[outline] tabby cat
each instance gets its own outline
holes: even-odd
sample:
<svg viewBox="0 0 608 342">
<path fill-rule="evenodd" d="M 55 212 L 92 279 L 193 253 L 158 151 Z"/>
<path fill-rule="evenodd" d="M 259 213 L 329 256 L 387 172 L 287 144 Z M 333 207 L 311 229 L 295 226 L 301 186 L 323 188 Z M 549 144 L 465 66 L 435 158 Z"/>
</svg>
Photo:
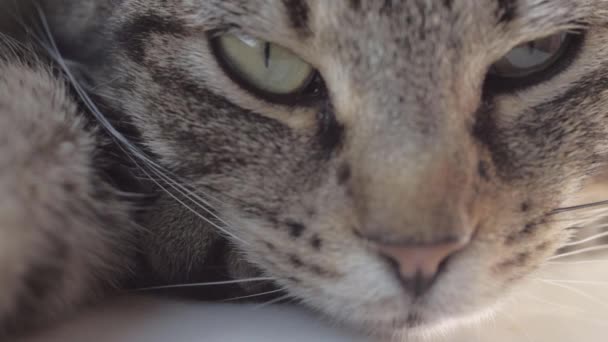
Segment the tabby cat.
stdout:
<svg viewBox="0 0 608 342">
<path fill-rule="evenodd" d="M 218 280 L 242 281 L 243 287 L 219 292 L 282 293 L 331 319 L 375 335 L 394 337 L 431 332 L 450 322 L 462 322 L 485 315 L 572 237 L 571 221 L 558 219 L 565 203 L 589 177 L 608 162 L 608 7 L 605 0 L 47 0 L 28 8 L 15 8 L 15 1 L 2 0 L 4 25 L 0 61 L 0 329 L 7 335 L 46 325 L 108 295 L 135 288 Z"/>
</svg>

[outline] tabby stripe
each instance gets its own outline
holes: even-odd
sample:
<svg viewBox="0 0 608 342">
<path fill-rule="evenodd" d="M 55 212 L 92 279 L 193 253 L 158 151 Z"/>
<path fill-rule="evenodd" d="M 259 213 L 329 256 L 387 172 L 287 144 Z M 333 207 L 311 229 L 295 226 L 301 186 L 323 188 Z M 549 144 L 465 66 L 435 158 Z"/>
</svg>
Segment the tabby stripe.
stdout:
<svg viewBox="0 0 608 342">
<path fill-rule="evenodd" d="M 349 3 L 351 8 L 355 11 L 359 11 L 361 8 L 361 0 L 350 0 Z"/>
<path fill-rule="evenodd" d="M 128 56 L 136 63 L 141 64 L 145 57 L 145 53 L 146 43 L 151 35 L 155 34 L 181 36 L 185 34 L 186 30 L 183 24 L 176 19 L 164 17 L 154 13 L 150 13 L 137 17 L 127 23 L 117 32 L 116 36 L 117 40 L 121 43 L 127 52 Z"/>
<path fill-rule="evenodd" d="M 499 23 L 506 23 L 510 22 L 514 20 L 517 14 L 517 0 L 497 0 L 497 10 L 496 15 Z"/>
<path fill-rule="evenodd" d="M 542 157 L 544 152 L 549 156 L 550 149 L 560 147 L 561 141 L 573 132 L 567 131 L 566 123 L 577 113 L 584 113 L 590 110 L 585 104 L 598 103 L 599 99 L 608 88 L 608 74 L 600 74 L 596 71 L 591 71 L 577 80 L 565 93 L 551 100 L 533 106 L 520 114 L 522 118 L 529 117 L 538 117 L 538 122 L 534 125 L 524 124 L 516 129 L 523 130 L 529 139 L 538 139 L 527 143 L 536 144 L 537 152 Z M 488 115 L 492 110 L 493 103 L 488 101 L 479 109 L 473 132 L 473 136 L 491 151 L 492 160 L 497 169 L 499 176 L 504 179 L 525 179 L 529 175 L 519 172 L 519 166 L 513 164 L 512 151 L 496 138 L 504 134 L 496 125 L 495 119 Z M 595 123 L 590 122 L 586 124 L 582 124 L 576 129 L 593 132 Z M 588 148 L 588 144 L 592 143 L 590 133 L 588 133 L 585 141 L 579 141 L 580 149 Z M 553 141 L 558 143 L 543 147 L 543 142 Z M 541 113 L 553 113 L 549 120 Z M 591 166 L 594 162 L 594 158 L 586 161 Z M 605 64 L 601 69 L 608 67 L 608 63 Z M 589 89 L 595 90 L 591 93 Z M 529 230 L 530 226 L 524 229 Z"/>
<path fill-rule="evenodd" d="M 284 5 L 287 11 L 288 17 L 290 21 L 292 27 L 298 32 L 303 35 L 309 35 L 310 33 L 309 21 L 310 15 L 310 9 L 308 4 L 306 0 L 283 0 Z"/>
</svg>

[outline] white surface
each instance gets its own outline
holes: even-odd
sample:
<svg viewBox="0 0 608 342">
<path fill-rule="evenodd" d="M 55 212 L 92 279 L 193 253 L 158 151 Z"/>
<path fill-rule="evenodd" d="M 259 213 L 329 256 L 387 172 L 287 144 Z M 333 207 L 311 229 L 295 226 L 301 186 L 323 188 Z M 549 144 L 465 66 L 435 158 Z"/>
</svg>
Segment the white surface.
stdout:
<svg viewBox="0 0 608 342">
<path fill-rule="evenodd" d="M 224 305 L 139 298 L 122 299 L 96 310 L 43 335 L 18 342 L 69 342 L 73 341 L 100 342 L 250 342 L 274 341 L 363 342 L 370 340 L 324 324 L 313 315 L 303 310 L 287 307 L 271 307 Z M 466 328 L 433 341 L 456 342 L 608 342 L 608 261 L 580 264 L 554 265 L 540 273 L 518 292 L 502 312 L 498 313 L 494 321 Z M 556 279 L 564 282 L 549 284 L 539 279 Z M 585 255 L 586 259 L 601 259 L 601 256 Z"/>
<path fill-rule="evenodd" d="M 236 305 L 217 305 L 205 303 L 190 303 L 148 298 L 132 298 L 122 300 L 107 306 L 99 308 L 93 312 L 41 336 L 26 339 L 22 342 L 60 342 L 75 341 L 98 342 L 227 342 L 282 341 L 299 342 L 310 341 L 345 342 L 358 341 L 363 342 L 368 340 L 338 329 L 333 329 L 316 320 L 310 313 L 289 307 L 267 307 Z"/>
</svg>

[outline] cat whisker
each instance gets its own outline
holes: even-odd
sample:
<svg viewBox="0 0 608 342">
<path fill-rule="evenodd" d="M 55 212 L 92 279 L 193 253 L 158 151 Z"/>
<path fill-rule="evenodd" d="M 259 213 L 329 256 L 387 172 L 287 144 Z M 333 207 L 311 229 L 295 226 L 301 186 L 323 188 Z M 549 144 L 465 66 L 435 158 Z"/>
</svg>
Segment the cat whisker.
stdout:
<svg viewBox="0 0 608 342">
<path fill-rule="evenodd" d="M 171 289 L 188 288 L 201 287 L 214 286 L 231 285 L 244 283 L 257 282 L 274 281 L 276 278 L 268 277 L 254 277 L 256 278 L 251 278 L 235 280 L 220 281 L 212 282 L 195 283 L 179 284 L 168 285 L 148 287 L 140 288 L 132 290 L 138 292 L 160 290 Z"/>
<path fill-rule="evenodd" d="M 183 181 L 179 181 L 179 177 L 173 173 L 163 168 L 157 164 L 151 161 L 146 161 L 146 163 L 150 162 L 152 164 L 148 166 L 154 167 L 160 172 L 161 172 L 164 177 L 163 182 L 168 180 L 175 185 L 179 187 L 186 193 L 196 198 L 201 202 L 211 207 L 210 201 L 214 201 L 221 205 L 226 204 L 222 200 L 208 193 L 202 192 L 198 189 L 192 189 L 186 186 Z M 112 96 L 98 92 L 95 92 L 95 95 L 111 100 L 115 100 Z M 215 217 L 216 219 L 220 219 L 219 217 Z M 226 193 L 222 195 L 227 196 Z M 201 195 L 197 194 L 200 192 Z M 201 198 L 204 197 L 205 199 Z"/>
<path fill-rule="evenodd" d="M 586 223 L 590 221 L 593 221 L 602 220 L 600 219 L 606 217 L 606 215 L 592 214 L 591 214 L 587 212 L 584 217 L 582 214 L 584 213 L 577 213 L 577 216 L 573 217 L 552 218 L 551 220 L 547 220 L 544 222 L 551 223 L 559 223 L 576 222 L 580 222 L 584 223 L 585 227 L 587 225 Z M 603 210 L 602 213 L 604 212 Z"/>
<path fill-rule="evenodd" d="M 293 295 L 289 294 L 282 296 L 272 300 L 260 304 L 253 307 L 253 310 L 258 310 L 268 306 L 282 302 L 286 300 L 290 300 L 293 299 Z"/>
<path fill-rule="evenodd" d="M 553 317 L 564 319 L 569 321 L 576 320 L 598 326 L 608 326 L 607 322 L 589 317 L 584 314 L 590 314 L 587 308 L 567 305 L 545 299 L 541 297 L 533 295 L 529 293 L 519 293 L 518 295 L 542 304 L 548 305 L 558 310 L 551 309 L 543 310 L 541 314 Z M 597 300 L 585 293 L 584 296 L 594 301 Z M 568 291 L 577 290 L 572 288 L 567 288 Z M 582 290 L 578 295 L 583 294 Z M 541 279 L 534 279 L 538 281 Z"/>
<path fill-rule="evenodd" d="M 523 296 L 528 298 L 529 299 L 540 303 L 549 305 L 554 307 L 557 308 L 569 310 L 576 313 L 582 313 L 586 311 L 582 308 L 570 306 L 553 302 L 533 295 L 528 293 L 525 294 L 522 294 Z"/>
<path fill-rule="evenodd" d="M 600 239 L 604 237 L 608 237 L 608 232 L 604 232 L 592 236 L 587 238 L 565 244 L 564 247 L 570 247 L 584 244 L 590 242 Z"/>
<path fill-rule="evenodd" d="M 602 200 L 604 201 L 600 201 L 594 202 L 578 205 L 567 207 L 559 208 L 552 211 L 549 215 L 555 215 L 568 212 L 574 211 L 591 208 L 594 208 L 602 206 L 608 206 L 608 200 Z"/>
<path fill-rule="evenodd" d="M 552 305 L 561 310 L 551 310 L 543 311 L 542 315 L 553 318 L 561 319 L 568 322 L 577 321 L 587 323 L 597 327 L 608 327 L 608 322 L 598 319 L 594 319 L 590 317 L 583 316 L 590 313 L 588 311 L 581 308 L 574 307 L 570 306 L 566 306 L 555 303 L 544 301 L 539 301 L 539 303 L 550 305 Z M 568 311 L 562 310 L 567 309 Z"/>
<path fill-rule="evenodd" d="M 193 203 L 195 199 L 199 203 L 206 206 L 213 207 L 210 203 L 190 189 L 184 185 L 168 176 L 161 170 L 152 164 L 152 168 L 155 174 L 160 177 L 163 181 L 167 183 L 173 188 L 180 191 L 180 193 L 193 201 Z M 229 224 L 224 221 L 218 216 L 212 212 L 205 208 L 214 218 L 227 225 Z"/>
<path fill-rule="evenodd" d="M 168 181 L 181 188 L 186 193 L 193 197 L 197 198 L 200 202 L 204 203 L 212 207 L 212 206 L 209 202 L 213 201 L 221 205 L 225 205 L 225 202 L 217 197 L 207 192 L 202 191 L 199 189 L 193 189 L 184 184 L 188 182 L 181 181 L 179 176 L 172 172 L 164 168 L 149 158 L 140 150 L 128 141 L 122 136 L 124 138 L 119 140 L 128 147 L 129 151 L 138 150 L 133 154 L 144 162 L 148 167 L 155 168 L 160 174 L 163 181 Z M 97 92 L 94 95 L 108 99 L 113 100 L 111 96 Z M 94 106 L 92 101 L 89 99 L 86 103 Z M 90 108 L 91 111 L 99 112 L 99 110 L 95 108 Z M 233 198 L 226 194 L 222 194 L 223 197 Z M 119 133 L 112 132 L 110 133 L 114 136 Z M 217 215 L 215 218 L 221 220 Z M 154 180 L 151 177 L 146 179 Z M 85 94 L 85 96 L 89 96 Z"/>
<path fill-rule="evenodd" d="M 592 281 L 574 280 L 570 280 L 550 279 L 539 279 L 537 280 L 548 281 L 563 284 L 576 284 L 585 285 L 604 286 L 608 286 L 608 281 Z"/>
<path fill-rule="evenodd" d="M 586 209 L 576 212 L 567 212 L 568 216 L 560 216 L 558 217 L 553 214 L 548 214 L 547 217 L 546 223 L 571 223 L 584 227 L 588 227 L 597 223 L 608 217 L 608 205 L 607 207 Z"/>
<path fill-rule="evenodd" d="M 548 259 L 548 261 L 550 261 L 564 258 L 593 252 L 597 251 L 608 250 L 608 245 L 602 245 L 600 246 L 595 246 L 573 251 L 560 254 L 558 254 Z"/>
<path fill-rule="evenodd" d="M 199 208 L 226 226 L 231 226 L 226 221 L 222 219 L 206 206 L 209 204 L 197 196 L 193 200 L 192 196 L 194 195 L 178 183 L 158 170 L 154 165 L 148 165 L 150 171 L 157 175 L 160 179 L 179 194 L 183 196 L 198 208 Z M 200 219 L 209 224 L 221 232 L 246 245 L 250 243 L 240 238 L 230 231 L 207 218 L 182 200 L 149 174 L 138 162 L 133 159 L 132 160 L 155 184 L 172 198 L 181 205 L 187 209 Z"/>
<path fill-rule="evenodd" d="M 608 216 L 596 216 L 592 222 L 588 222 L 588 224 L 586 224 L 584 228 L 591 229 L 593 229 L 597 231 L 608 231 L 608 224 L 606 224 Z"/>
<path fill-rule="evenodd" d="M 55 43 L 43 13 L 39 6 L 37 7 L 43 28 L 46 33 L 49 46 L 39 39 L 39 43 L 46 49 L 49 54 L 61 68 L 70 82 L 89 110 L 94 114 L 96 118 L 119 144 L 124 151 L 139 168 L 143 170 L 145 169 L 130 156 L 135 156 L 166 182 L 174 189 L 179 192 L 206 212 L 228 226 L 228 224 L 207 208 L 192 200 L 192 197 L 206 205 L 210 205 L 199 196 L 193 193 L 166 175 L 163 168 L 149 158 L 138 148 L 130 142 L 119 132 L 115 128 L 100 111 L 79 83 L 62 57 Z M 246 242 L 202 215 L 167 190 L 165 187 L 161 186 L 164 191 L 198 217 L 222 232 L 245 244 Z M 155 184 L 160 186 L 160 182 Z"/>
<path fill-rule="evenodd" d="M 231 298 L 222 300 L 222 302 L 238 301 L 239 300 L 255 298 L 264 296 L 277 293 L 281 293 L 281 292 L 285 291 L 285 288 L 280 288 L 282 289 L 277 289 L 270 291 L 263 292 L 255 294 L 242 296 L 236 297 Z"/>
<path fill-rule="evenodd" d="M 582 297 L 587 299 L 603 307 L 608 308 L 608 303 L 606 303 L 599 299 L 581 290 L 568 285 L 549 280 L 544 280 L 536 278 L 535 280 L 539 281 L 543 283 L 547 284 L 567 290 Z"/>
<path fill-rule="evenodd" d="M 596 259 L 594 260 L 585 260 L 577 261 L 557 262 L 548 262 L 545 264 L 552 265 L 580 265 L 598 263 L 608 263 L 608 259 Z"/>
<path fill-rule="evenodd" d="M 93 86 L 90 86 L 86 88 L 87 91 L 95 94 L 95 95 L 104 97 L 108 95 L 103 95 L 96 91 L 100 88 L 103 87 L 108 86 L 117 81 L 125 78 L 124 76 L 120 75 L 108 80 L 104 82 L 101 82 Z M 108 96 L 107 98 L 111 100 L 117 100 L 114 98 L 112 98 Z"/>
<path fill-rule="evenodd" d="M 243 244 L 248 245 L 248 242 L 240 238 L 233 233 L 222 227 L 208 218 L 201 214 L 193 208 L 186 203 L 181 199 L 170 191 L 164 186 L 159 182 L 154 181 L 157 186 L 158 186 L 174 200 L 187 209 L 195 215 L 200 219 L 209 224 L 223 233 L 242 243 Z M 180 194 L 184 196 L 197 206 L 213 216 L 218 217 L 208 209 L 199 203 L 193 200 L 186 194 L 182 191 L 169 183 L 169 185 Z M 157 176 L 166 177 L 159 172 L 156 172 Z M 148 172 L 142 169 L 143 172 L 147 173 Z"/>
</svg>

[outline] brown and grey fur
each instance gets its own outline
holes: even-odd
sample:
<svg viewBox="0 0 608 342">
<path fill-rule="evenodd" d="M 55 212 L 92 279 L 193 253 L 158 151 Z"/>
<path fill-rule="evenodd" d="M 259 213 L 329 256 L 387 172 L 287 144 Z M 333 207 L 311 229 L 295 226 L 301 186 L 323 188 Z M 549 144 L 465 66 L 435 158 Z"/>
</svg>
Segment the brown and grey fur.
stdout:
<svg viewBox="0 0 608 342">
<path fill-rule="evenodd" d="M 488 1 L 370 0 L 329 1 L 321 0 L 126 0 L 46 1 L 42 4 L 56 39 L 85 75 L 99 109 L 129 141 L 112 140 L 85 107 L 66 91 L 66 82 L 41 62 L 19 61 L 5 46 L 0 71 L 0 323 L 11 330 L 30 319 L 42 322 L 66 313 L 135 277 L 129 265 L 146 265 L 153 278 L 165 284 L 203 278 L 214 244 L 229 246 L 233 278 L 265 274 L 294 298 L 336 320 L 382 336 L 432 329 L 445 321 L 465 319 L 487 311 L 569 239 L 568 221 L 555 219 L 554 210 L 562 206 L 589 175 L 608 162 L 608 81 L 608 2 L 601 0 L 492 0 Z M 209 48 L 208 35 L 223 31 L 240 32 L 285 46 L 316 67 L 323 77 L 328 93 L 305 105 L 286 106 L 269 103 L 242 89 L 223 73 Z M 485 82 L 488 68 L 516 45 L 573 28 L 586 31 L 580 51 L 569 66 L 544 82 L 513 92 L 494 92 Z M 471 235 L 467 248 L 451 258 L 430 291 L 416 300 L 407 293 L 369 239 L 387 243 L 422 245 Z M 124 184 L 143 178 L 154 179 L 127 190 L 146 195 L 144 200 L 125 195 Z M 112 163 L 127 167 L 118 178 Z M 82 21 L 83 10 L 95 21 Z M 207 222 L 217 223 L 228 235 Z"/>
</svg>

